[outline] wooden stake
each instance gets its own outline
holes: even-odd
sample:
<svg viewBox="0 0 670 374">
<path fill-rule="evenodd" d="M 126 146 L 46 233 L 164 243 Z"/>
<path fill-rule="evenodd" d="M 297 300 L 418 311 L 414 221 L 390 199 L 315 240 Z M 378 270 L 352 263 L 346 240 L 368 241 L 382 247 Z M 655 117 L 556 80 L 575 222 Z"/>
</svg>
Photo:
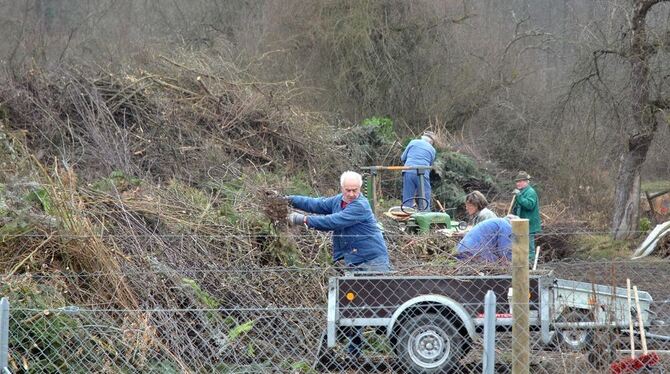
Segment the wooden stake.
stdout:
<svg viewBox="0 0 670 374">
<path fill-rule="evenodd" d="M 627 278 L 627 298 L 628 308 L 629 326 L 630 344 L 631 354 L 631 358 L 635 358 L 634 330 L 633 321 L 631 310 L 632 305 L 631 298 L 631 286 L 630 279 Z"/>
<path fill-rule="evenodd" d="M 512 199 L 507 212 L 507 215 L 510 215 L 512 211 L 512 209 L 514 205 L 516 197 L 516 194 L 515 194 Z"/>
<path fill-rule="evenodd" d="M 512 314 L 513 318 L 512 335 L 512 352 L 515 359 L 512 364 L 512 374 L 524 374 L 529 373 L 529 358 L 530 354 L 529 337 L 529 235 L 529 221 L 526 219 L 515 219 L 511 220 L 513 236 L 512 259 L 512 287 L 513 291 L 512 300 Z"/>
<path fill-rule="evenodd" d="M 648 353 L 647 349 L 646 336 L 644 328 L 642 312 L 639 301 L 638 295 L 638 291 L 637 286 L 633 286 L 633 291 L 635 299 L 638 317 L 639 323 L 639 328 L 641 340 L 643 355 L 645 355 Z"/>
</svg>

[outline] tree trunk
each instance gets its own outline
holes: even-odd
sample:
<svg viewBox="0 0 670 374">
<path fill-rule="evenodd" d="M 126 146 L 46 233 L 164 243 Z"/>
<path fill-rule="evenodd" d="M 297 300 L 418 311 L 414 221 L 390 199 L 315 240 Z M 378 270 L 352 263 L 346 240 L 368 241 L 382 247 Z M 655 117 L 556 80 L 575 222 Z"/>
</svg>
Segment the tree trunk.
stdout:
<svg viewBox="0 0 670 374">
<path fill-rule="evenodd" d="M 640 197 L 640 173 L 653 137 L 653 133 L 647 136 L 633 137 L 629 139 L 628 149 L 622 156 L 616 182 L 614 207 L 615 205 L 615 209 L 613 223 L 613 234 L 614 238 L 619 240 L 628 238 L 634 235 L 637 229 L 639 215 Z"/>
<path fill-rule="evenodd" d="M 631 134 L 628 139 L 628 143 L 622 154 L 615 187 L 615 209 L 612 228 L 614 239 L 626 239 L 636 234 L 639 215 L 640 195 L 640 173 L 656 130 L 657 124 L 655 117 L 655 110 L 650 101 L 649 84 L 649 72 L 648 59 L 655 51 L 648 46 L 646 31 L 646 17 L 650 8 L 656 4 L 668 0 L 635 0 L 632 22 L 632 38 L 629 57 L 631 68 L 632 122 L 630 128 Z"/>
</svg>

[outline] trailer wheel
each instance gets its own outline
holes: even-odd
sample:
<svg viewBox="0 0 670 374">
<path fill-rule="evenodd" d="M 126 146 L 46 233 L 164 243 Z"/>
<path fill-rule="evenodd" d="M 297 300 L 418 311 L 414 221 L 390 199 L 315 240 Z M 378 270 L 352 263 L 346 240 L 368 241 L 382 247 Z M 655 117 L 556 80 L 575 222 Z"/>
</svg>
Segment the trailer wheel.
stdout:
<svg viewBox="0 0 670 374">
<path fill-rule="evenodd" d="M 399 362 L 408 373 L 442 373 L 447 372 L 454 366 L 464 353 L 463 349 L 464 339 L 448 318 L 440 314 L 430 313 L 423 313 L 409 319 L 401 325 L 395 349 Z"/>
<path fill-rule="evenodd" d="M 592 344 L 594 333 L 592 329 L 556 329 L 556 333 L 558 341 L 564 348 L 578 352 L 588 348 Z M 591 312 L 587 310 L 573 309 L 563 313 L 557 318 L 556 322 L 591 322 L 590 314 Z"/>
</svg>

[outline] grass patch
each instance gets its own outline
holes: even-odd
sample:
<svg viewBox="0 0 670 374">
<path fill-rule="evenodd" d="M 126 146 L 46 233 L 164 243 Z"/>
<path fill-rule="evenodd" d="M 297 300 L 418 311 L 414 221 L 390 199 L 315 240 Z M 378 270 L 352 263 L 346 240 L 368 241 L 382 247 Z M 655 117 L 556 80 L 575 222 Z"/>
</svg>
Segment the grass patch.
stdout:
<svg viewBox="0 0 670 374">
<path fill-rule="evenodd" d="M 575 253 L 576 257 L 583 259 L 608 259 L 624 257 L 629 257 L 631 254 L 630 242 L 623 240 L 615 240 L 607 235 L 579 235 L 571 240 L 576 249 Z"/>
<path fill-rule="evenodd" d="M 641 182 L 641 188 L 642 192 L 650 192 L 650 193 L 663 191 L 670 190 L 670 180 L 659 180 L 655 181 L 645 181 Z"/>
</svg>

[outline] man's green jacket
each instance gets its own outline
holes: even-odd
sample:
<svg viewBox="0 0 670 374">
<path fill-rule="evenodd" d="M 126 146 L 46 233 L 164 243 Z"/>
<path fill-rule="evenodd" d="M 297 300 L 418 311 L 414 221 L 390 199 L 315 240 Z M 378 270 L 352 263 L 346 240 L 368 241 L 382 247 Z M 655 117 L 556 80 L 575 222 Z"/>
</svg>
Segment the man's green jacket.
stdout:
<svg viewBox="0 0 670 374">
<path fill-rule="evenodd" d="M 529 185 L 522 189 L 516 196 L 513 209 L 513 213 L 523 219 L 529 219 L 529 233 L 536 233 L 541 231 L 541 219 L 539 209 L 539 201 L 536 191 Z"/>
</svg>

